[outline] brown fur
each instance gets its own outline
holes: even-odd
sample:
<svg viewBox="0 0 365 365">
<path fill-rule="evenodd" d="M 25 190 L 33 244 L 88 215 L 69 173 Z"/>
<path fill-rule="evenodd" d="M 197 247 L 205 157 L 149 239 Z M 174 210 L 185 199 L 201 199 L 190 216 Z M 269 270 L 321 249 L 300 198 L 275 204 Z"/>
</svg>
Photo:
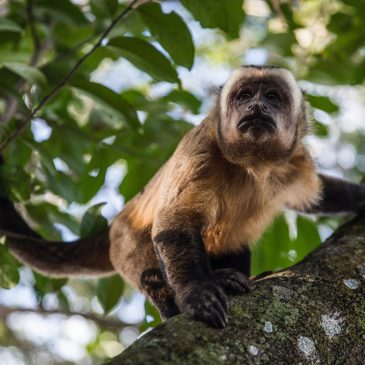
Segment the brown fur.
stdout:
<svg viewBox="0 0 365 365">
<path fill-rule="evenodd" d="M 294 100 L 289 86 L 285 87 L 287 80 L 268 69 L 251 76 L 247 83 L 252 82 L 253 76 L 257 84 L 262 79 L 271 82 L 276 78 L 278 87 L 283 88 L 283 97 L 291 101 L 283 103 L 286 109 L 275 112 L 275 118 L 280 121 L 282 129 L 267 141 L 257 144 L 251 137 L 237 134 L 236 123 L 232 118 L 239 118 L 245 111 L 231 100 L 245 82 L 243 77 L 233 85 L 231 94 L 226 92 L 228 100 L 225 114 L 222 110 L 222 95 L 218 98 L 216 107 L 204 121 L 185 136 L 170 159 L 160 170 L 141 193 L 129 202 L 113 223 L 110 236 L 111 246 L 111 257 L 114 267 L 133 285 L 145 291 L 156 304 L 161 300 L 146 290 L 141 279 L 144 273 L 160 268 L 166 281 L 171 287 L 171 291 L 180 309 L 190 311 L 184 305 L 192 295 L 196 280 L 203 283 L 210 281 L 209 264 L 204 257 L 220 257 L 226 255 L 235 255 L 255 242 L 275 217 L 287 206 L 303 209 L 316 203 L 320 197 L 321 185 L 312 161 L 301 141 L 308 128 L 305 105 L 300 92 L 300 100 Z M 223 304 L 222 295 L 218 289 L 212 297 L 220 297 Z M 224 326 L 224 317 L 222 322 L 216 326 Z"/>
<path fill-rule="evenodd" d="M 365 192 L 355 185 L 340 184 L 317 175 L 313 162 L 302 142 L 309 128 L 305 103 L 301 92 L 291 74 L 283 69 L 271 68 L 244 67 L 235 71 L 222 90 L 215 107 L 207 118 L 198 126 L 187 133 L 168 162 L 159 170 L 142 192 L 133 198 L 116 218 L 111 226 L 109 255 L 113 268 L 131 284 L 144 292 L 159 308 L 163 316 L 175 315 L 179 310 L 188 312 L 193 316 L 217 327 L 223 327 L 226 323 L 226 300 L 222 289 L 229 293 L 247 291 L 249 286 L 244 275 L 249 273 L 249 248 L 262 234 L 267 227 L 280 212 L 287 207 L 303 211 L 319 210 L 326 211 L 326 203 L 332 211 L 339 209 L 330 203 L 340 185 L 351 203 L 346 206 L 347 211 L 355 200 L 351 196 L 361 193 L 361 201 L 365 201 Z M 240 122 L 250 114 L 254 107 L 266 112 L 275 122 L 275 132 L 268 129 L 257 129 L 257 123 L 245 133 L 239 128 Z M 242 100 L 239 96 L 242 88 L 250 88 L 253 94 L 249 100 Z M 279 102 L 268 102 L 270 87 L 279 95 Z"/>
<path fill-rule="evenodd" d="M 299 145 L 286 164 L 264 164 L 255 170 L 252 166 L 246 169 L 232 164 L 224 159 L 217 146 L 217 137 L 208 133 L 215 121 L 207 118 L 202 124 L 189 132 L 180 144 L 174 155 L 152 180 L 143 192 L 130 201 L 113 223 L 111 231 L 111 250 L 120 252 L 123 257 L 114 264 L 128 277 L 134 277 L 133 284 L 138 286 L 138 281 L 134 270 L 127 269 L 125 256 L 130 249 L 136 252 L 136 260 L 144 262 L 137 242 L 126 237 L 135 236 L 136 231 L 143 230 L 152 231 L 152 235 L 158 232 L 161 226 L 176 230 L 182 229 L 187 230 L 193 222 L 189 222 L 189 215 L 202 217 L 202 234 L 207 252 L 215 255 L 236 251 L 255 242 L 274 218 L 279 213 L 287 206 L 304 207 L 313 203 L 319 198 L 320 182 L 315 171 L 313 162 L 303 146 Z M 129 234 L 124 230 L 130 230 Z"/>
</svg>

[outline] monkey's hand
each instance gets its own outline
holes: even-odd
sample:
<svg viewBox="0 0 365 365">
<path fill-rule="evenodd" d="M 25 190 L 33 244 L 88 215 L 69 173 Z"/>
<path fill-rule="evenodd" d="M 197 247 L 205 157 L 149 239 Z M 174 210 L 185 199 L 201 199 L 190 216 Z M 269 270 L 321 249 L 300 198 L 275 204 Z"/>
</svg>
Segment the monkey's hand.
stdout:
<svg viewBox="0 0 365 365">
<path fill-rule="evenodd" d="M 220 286 L 213 281 L 209 281 L 205 282 L 200 282 L 193 285 L 189 291 L 179 300 L 178 300 L 181 311 L 186 312 L 193 318 L 204 322 L 216 328 L 224 328 L 227 324 L 227 317 L 228 305 L 226 296 Z"/>
<path fill-rule="evenodd" d="M 224 290 L 228 294 L 240 294 L 249 292 L 252 288 L 252 285 L 249 279 L 242 273 L 236 270 L 229 268 L 222 269 L 214 270 L 213 275 L 215 280 Z"/>
</svg>

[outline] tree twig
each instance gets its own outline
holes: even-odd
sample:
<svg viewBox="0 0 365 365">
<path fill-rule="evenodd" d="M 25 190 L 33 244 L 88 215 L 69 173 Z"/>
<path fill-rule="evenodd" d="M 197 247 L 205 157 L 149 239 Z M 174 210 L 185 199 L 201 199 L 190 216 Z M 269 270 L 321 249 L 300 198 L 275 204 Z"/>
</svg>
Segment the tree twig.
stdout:
<svg viewBox="0 0 365 365">
<path fill-rule="evenodd" d="M 90 320 L 105 328 L 121 329 L 132 325 L 123 322 L 117 319 L 109 317 L 104 317 L 97 315 L 93 313 L 83 313 L 57 309 L 49 310 L 40 307 L 38 308 L 29 308 L 0 306 L 0 318 L 6 319 L 10 314 L 17 313 L 35 313 L 46 316 L 51 315 L 61 315 L 69 317 L 76 315 L 80 316 L 88 320 Z"/>
<path fill-rule="evenodd" d="M 95 52 L 96 49 L 100 47 L 105 39 L 117 23 L 126 15 L 131 11 L 133 7 L 139 0 L 133 0 L 118 16 L 114 18 L 110 25 L 108 27 L 102 34 L 99 39 L 96 43 L 85 55 L 81 57 L 58 84 L 46 95 L 42 99 L 37 106 L 28 116 L 25 120 L 18 125 L 15 129 L 0 145 L 0 153 L 7 147 L 9 143 L 13 141 L 16 137 L 22 133 L 28 124 L 32 119 L 44 105 L 56 95 L 67 83 L 72 77 L 75 73 L 90 55 Z"/>
</svg>

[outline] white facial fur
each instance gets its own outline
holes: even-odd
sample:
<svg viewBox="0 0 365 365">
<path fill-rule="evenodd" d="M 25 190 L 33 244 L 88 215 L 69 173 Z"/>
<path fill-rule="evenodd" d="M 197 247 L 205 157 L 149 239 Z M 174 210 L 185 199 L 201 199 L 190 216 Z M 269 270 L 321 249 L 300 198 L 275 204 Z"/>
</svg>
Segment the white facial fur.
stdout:
<svg viewBox="0 0 365 365">
<path fill-rule="evenodd" d="M 295 116 L 299 112 L 302 99 L 302 93 L 292 73 L 286 69 L 278 68 L 274 68 L 270 69 L 266 68 L 240 67 L 232 72 L 232 73 L 223 87 L 221 92 L 220 103 L 220 108 L 223 116 L 227 112 L 228 96 L 233 87 L 238 81 L 246 76 L 257 76 L 258 78 L 263 77 L 267 75 L 276 75 L 284 80 L 290 90 L 289 94 L 292 95 L 293 104 L 292 107 Z"/>
</svg>

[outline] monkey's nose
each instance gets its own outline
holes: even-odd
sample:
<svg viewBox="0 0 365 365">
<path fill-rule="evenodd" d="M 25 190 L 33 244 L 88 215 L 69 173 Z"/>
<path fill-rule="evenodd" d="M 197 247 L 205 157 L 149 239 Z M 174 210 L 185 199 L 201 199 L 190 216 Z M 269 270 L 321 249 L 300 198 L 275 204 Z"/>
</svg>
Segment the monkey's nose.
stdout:
<svg viewBox="0 0 365 365">
<path fill-rule="evenodd" d="M 256 111 L 258 110 L 258 106 L 257 103 L 249 103 L 246 108 L 247 111 Z"/>
<path fill-rule="evenodd" d="M 261 110 L 264 112 L 268 112 L 269 110 L 268 106 L 264 103 L 262 103 L 261 106 Z"/>
<path fill-rule="evenodd" d="M 267 113 L 269 112 L 269 108 L 265 103 L 261 102 L 255 102 L 247 105 L 246 110 L 252 112 L 260 112 Z"/>
</svg>

